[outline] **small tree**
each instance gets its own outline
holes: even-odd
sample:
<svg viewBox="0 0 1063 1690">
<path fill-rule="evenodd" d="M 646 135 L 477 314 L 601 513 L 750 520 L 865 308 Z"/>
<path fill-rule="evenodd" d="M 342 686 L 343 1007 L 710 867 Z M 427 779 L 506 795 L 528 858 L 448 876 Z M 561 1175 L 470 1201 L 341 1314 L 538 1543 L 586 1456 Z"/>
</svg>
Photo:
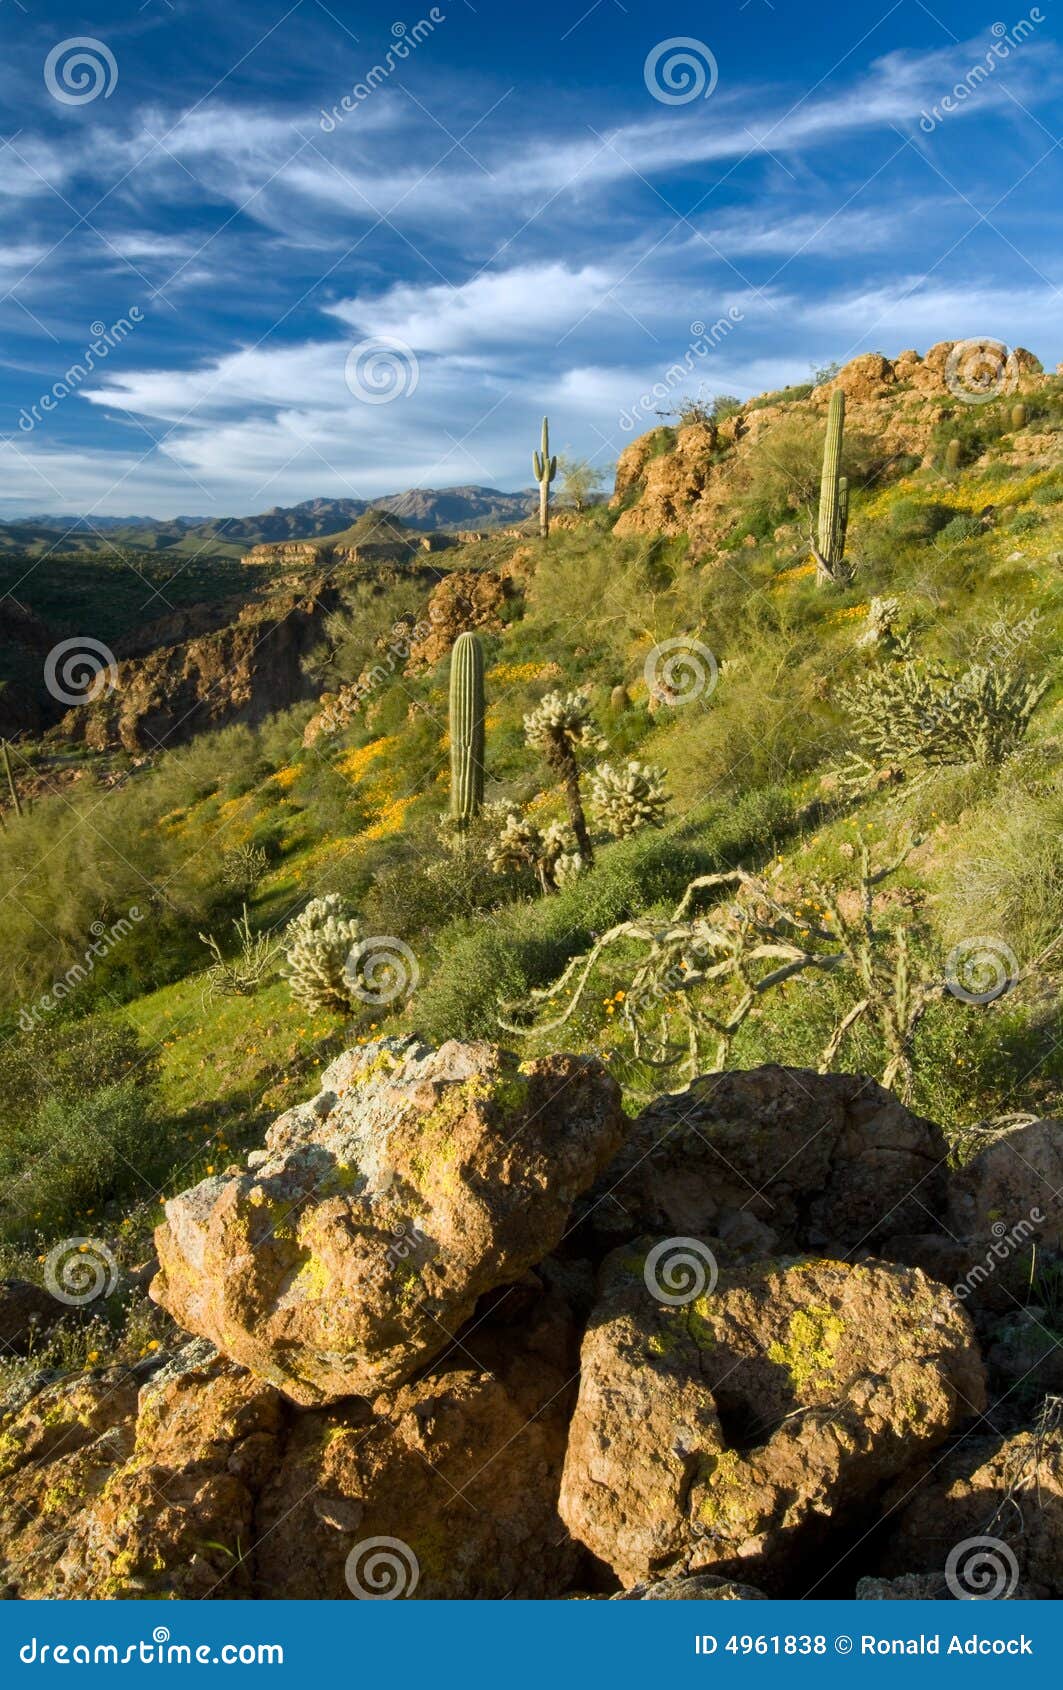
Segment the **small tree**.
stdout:
<svg viewBox="0 0 1063 1690">
<path fill-rule="evenodd" d="M 589 460 L 572 458 L 562 455 L 558 459 L 558 468 L 561 479 L 561 492 L 563 499 L 573 506 L 577 512 L 583 512 L 598 496 L 606 479 L 605 472 L 592 464 Z"/>
</svg>

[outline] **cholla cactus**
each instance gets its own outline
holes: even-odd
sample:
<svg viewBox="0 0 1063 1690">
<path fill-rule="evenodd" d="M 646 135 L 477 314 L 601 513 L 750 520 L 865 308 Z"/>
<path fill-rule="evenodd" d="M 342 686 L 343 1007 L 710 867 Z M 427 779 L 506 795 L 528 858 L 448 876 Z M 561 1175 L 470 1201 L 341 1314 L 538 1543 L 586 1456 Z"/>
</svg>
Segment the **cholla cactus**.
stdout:
<svg viewBox="0 0 1063 1690">
<path fill-rule="evenodd" d="M 544 892 L 554 891 L 562 884 L 583 870 L 583 861 L 575 849 L 575 840 L 570 830 L 563 823 L 553 822 L 543 832 L 531 821 L 515 812 L 510 812 L 496 845 L 489 854 L 489 862 L 496 873 L 517 872 L 525 868 L 533 868 Z"/>
<path fill-rule="evenodd" d="M 357 921 L 339 894 L 328 894 L 309 903 L 289 925 L 285 934 L 286 975 L 293 997 L 308 1009 L 347 1012 L 352 1006 L 351 985 L 344 970 L 348 957 L 360 934 Z"/>
<path fill-rule="evenodd" d="M 586 694 L 578 690 L 563 694 L 556 691 L 544 697 L 536 709 L 523 718 L 528 745 L 541 751 L 550 767 L 561 777 L 576 847 L 585 864 L 589 866 L 593 863 L 593 849 L 583 809 L 579 783 L 578 750 L 601 750 L 605 745 L 593 722 Z"/>
<path fill-rule="evenodd" d="M 882 665 L 839 690 L 839 701 L 848 714 L 859 748 L 848 774 L 860 778 L 887 764 L 918 760 L 928 767 L 971 764 L 998 766 L 1016 751 L 1026 735 L 1032 715 L 1048 688 L 1049 679 L 1031 680 L 1008 657 L 996 665 L 974 664 L 957 676 L 940 663 L 913 656 L 907 641 L 900 643 L 900 660 Z"/>
<path fill-rule="evenodd" d="M 225 854 L 221 863 L 221 876 L 224 883 L 240 893 L 246 899 L 269 869 L 269 859 L 264 849 L 249 842 L 234 848 Z"/>
<path fill-rule="evenodd" d="M 578 879 L 586 872 L 586 865 L 577 852 L 571 851 L 561 853 L 555 862 L 553 871 L 556 887 L 560 889 Z"/>
<path fill-rule="evenodd" d="M 891 647 L 896 641 L 895 628 L 901 609 L 900 600 L 894 596 L 885 597 L 873 596 L 868 607 L 867 626 L 856 641 L 857 648 L 863 648 L 881 643 Z"/>
<path fill-rule="evenodd" d="M 657 767 L 632 760 L 618 770 L 608 763 L 601 764 L 595 772 L 592 784 L 592 802 L 603 826 L 616 838 L 627 838 L 645 825 L 660 826 L 669 797 L 664 787 L 664 771 Z"/>
</svg>

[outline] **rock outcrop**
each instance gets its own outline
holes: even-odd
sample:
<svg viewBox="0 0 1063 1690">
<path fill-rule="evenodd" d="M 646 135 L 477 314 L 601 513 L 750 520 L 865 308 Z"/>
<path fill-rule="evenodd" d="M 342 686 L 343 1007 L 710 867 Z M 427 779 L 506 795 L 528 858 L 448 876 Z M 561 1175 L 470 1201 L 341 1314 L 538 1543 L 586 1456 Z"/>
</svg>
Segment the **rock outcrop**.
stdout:
<svg viewBox="0 0 1063 1690">
<path fill-rule="evenodd" d="M 455 570 L 441 581 L 430 597 L 426 616 L 410 649 L 409 668 L 414 673 L 431 668 L 449 653 L 459 634 L 469 631 L 501 632 L 503 625 L 502 614 L 511 590 L 508 580 L 491 570 Z"/>
<path fill-rule="evenodd" d="M 846 392 L 848 428 L 876 442 L 885 457 L 924 458 L 938 425 L 951 407 L 962 412 L 971 394 L 984 394 L 986 381 L 998 380 L 1002 393 L 1033 394 L 1045 380 L 1039 360 L 1023 348 L 1002 351 L 997 342 L 946 342 L 931 347 L 924 357 L 909 349 L 893 361 L 877 353 L 860 355 L 814 389 L 783 390 L 761 398 L 721 424 L 715 436 L 711 427 L 696 420 L 671 432 L 658 429 L 631 441 L 619 458 L 612 506 L 621 510 L 613 531 L 619 536 L 649 534 L 691 535 L 697 556 L 723 539 L 736 488 L 747 473 L 748 452 L 777 425 L 795 419 L 818 427 L 835 388 Z"/>
<path fill-rule="evenodd" d="M 838 1254 L 871 1249 L 886 1236 L 923 1226 L 944 1201 L 946 1145 L 938 1128 L 908 1111 L 893 1094 L 865 1077 L 768 1066 L 749 1071 L 716 1073 L 695 1081 L 686 1092 L 658 1099 L 638 1117 L 623 1147 L 581 1207 L 594 1233 L 607 1240 L 639 1232 L 713 1234 L 731 1250 L 751 1250 L 759 1254 L 815 1249 Z"/>
<path fill-rule="evenodd" d="M 964 1301 L 953 1277 L 993 1230 L 995 1204 L 1027 1202 L 1055 1170 L 1055 1123 L 1021 1129 L 949 1176 L 939 1132 L 869 1080 L 773 1067 L 705 1077 L 625 1123 L 615 1082 L 597 1060 L 563 1054 L 522 1063 L 491 1044 L 423 1045 L 405 1038 L 350 1049 L 325 1071 L 319 1096 L 279 1117 L 259 1151 L 167 1203 L 152 1294 L 193 1337 L 162 1355 L 69 1378 L 25 1374 L 0 1426 L 0 1547 L 9 1597 L 78 1597 L 742 1600 L 826 1593 L 825 1577 L 864 1600 L 1063 1596 L 1063 1437 L 1051 1405 L 1022 1433 L 986 1435 L 983 1345 L 1005 1409 L 1052 1371 L 1055 1343 L 1043 1310 Z M 34 1313 L 52 1316 L 40 1290 L 14 1288 L 9 1336 L 20 1343 Z"/>
<path fill-rule="evenodd" d="M 339 603 L 336 587 L 323 579 L 299 592 L 245 606 L 236 619 L 219 630 L 118 663 L 112 685 L 95 701 L 69 709 L 58 729 L 64 739 L 79 740 L 98 751 L 119 747 L 134 753 L 182 743 L 207 728 L 235 722 L 256 723 L 314 692 L 303 668 L 303 660 L 320 641 L 325 619 Z"/>
<path fill-rule="evenodd" d="M 209 1338 L 223 1351 L 306 1406 L 395 1387 L 450 1346 L 481 1295 L 518 1278 L 547 1255 L 562 1237 L 574 1199 L 588 1187 L 618 1145 L 624 1125 L 617 1085 L 597 1060 L 555 1055 L 523 1064 L 494 1046 L 448 1043 L 437 1051 L 388 1039 L 345 1054 L 325 1071 L 319 1096 L 280 1117 L 247 1167 L 214 1176 L 169 1202 L 156 1240 L 161 1271 L 150 1292 L 187 1330 Z"/>
<path fill-rule="evenodd" d="M 917 1467 L 883 1497 L 883 1511 L 892 1524 L 881 1558 L 880 1571 L 887 1578 L 905 1574 L 933 1576 L 952 1598 L 1063 1598 L 1063 1434 L 1058 1429 L 1030 1430 L 1007 1437 L 978 1437 L 962 1443 L 943 1461 L 931 1467 Z"/>
<path fill-rule="evenodd" d="M 708 1570 L 771 1588 L 829 1528 L 985 1404 L 982 1368 L 970 1323 L 947 1293 L 917 1272 L 878 1262 L 851 1265 L 815 1258 L 762 1263 L 717 1272 L 710 1250 L 698 1240 L 672 1240 L 621 1247 L 605 1264 L 601 1301 L 592 1316 L 582 1348 L 580 1393 L 571 1428 L 559 1509 L 569 1529 L 627 1585 Z M 676 1289 L 674 1266 L 685 1257 L 696 1277 L 690 1295 Z"/>
</svg>

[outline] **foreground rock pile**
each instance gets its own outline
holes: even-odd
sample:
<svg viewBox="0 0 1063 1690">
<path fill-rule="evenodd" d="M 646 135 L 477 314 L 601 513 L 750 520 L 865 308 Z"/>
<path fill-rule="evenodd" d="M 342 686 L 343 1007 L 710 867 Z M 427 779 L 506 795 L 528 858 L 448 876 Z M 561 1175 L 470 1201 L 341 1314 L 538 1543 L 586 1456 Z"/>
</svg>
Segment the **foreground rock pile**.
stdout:
<svg viewBox="0 0 1063 1690">
<path fill-rule="evenodd" d="M 1051 1329 L 1050 1317 L 1016 1292 L 1011 1268 L 1059 1245 L 1059 1122 L 1018 1129 L 951 1175 L 940 1134 L 869 1080 L 777 1068 L 710 1076 L 627 1122 L 613 1078 L 593 1059 L 559 1055 L 524 1064 L 494 1046 L 384 1041 L 344 1054 L 324 1073 L 320 1095 L 277 1120 L 260 1152 L 167 1203 L 152 1294 L 189 1335 L 140 1368 L 34 1381 L 0 1427 L 0 1545 L 8 1594 L 24 1597 L 618 1597 L 631 1600 L 740 1600 L 766 1595 L 955 1596 L 986 1567 L 963 1568 L 969 1543 L 991 1538 L 1004 1596 L 1063 1596 L 1063 1444 L 1038 1360 L 1021 1383 L 995 1362 L 1002 1322 Z M 1017 1241 L 985 1266 L 1002 1217 Z"/>
</svg>

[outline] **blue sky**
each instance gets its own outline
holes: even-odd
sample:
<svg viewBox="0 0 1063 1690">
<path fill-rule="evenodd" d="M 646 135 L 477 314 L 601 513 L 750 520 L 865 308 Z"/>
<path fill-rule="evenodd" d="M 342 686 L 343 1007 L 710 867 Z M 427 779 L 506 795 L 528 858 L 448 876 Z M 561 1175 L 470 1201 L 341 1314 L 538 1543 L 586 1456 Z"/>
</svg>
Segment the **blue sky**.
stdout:
<svg viewBox="0 0 1063 1690">
<path fill-rule="evenodd" d="M 39 512 L 241 515 L 315 496 L 368 497 L 414 485 L 527 485 L 540 414 L 550 411 L 554 447 L 608 464 L 654 417 L 631 423 L 641 395 L 703 339 L 696 328 L 728 319 L 707 356 L 695 354 L 687 391 L 754 393 L 808 376 L 810 364 L 982 334 L 1031 347 L 1052 368 L 1063 356 L 1058 109 L 1063 77 L 1057 0 L 992 11 L 976 0 L 814 6 L 789 0 L 719 0 L 711 6 L 623 0 L 440 0 L 350 6 L 339 0 L 130 0 L 84 7 L 48 0 L 0 0 L 0 329 L 0 512 L 9 517 Z M 65 382 L 95 338 L 125 319 L 93 370 Z M 667 81 L 677 38 L 693 41 L 692 64 Z M 392 369 L 388 400 L 364 384 Z M 80 72 L 70 41 L 96 42 Z"/>
</svg>

